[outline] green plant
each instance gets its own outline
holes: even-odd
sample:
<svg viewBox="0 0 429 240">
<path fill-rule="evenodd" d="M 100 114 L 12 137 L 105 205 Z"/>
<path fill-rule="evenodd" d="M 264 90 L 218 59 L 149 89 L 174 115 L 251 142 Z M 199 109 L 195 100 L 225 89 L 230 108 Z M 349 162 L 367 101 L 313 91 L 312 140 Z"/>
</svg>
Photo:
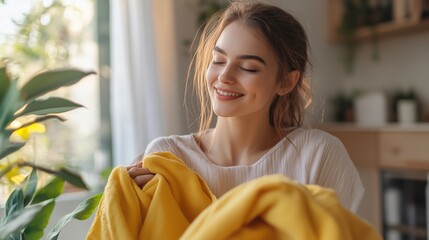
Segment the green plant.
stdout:
<svg viewBox="0 0 429 240">
<path fill-rule="evenodd" d="M 47 225 L 54 207 L 56 198 L 62 193 L 65 181 L 79 188 L 89 189 L 79 174 L 65 167 L 49 168 L 37 164 L 33 161 L 20 158 L 15 160 L 8 159 L 12 154 L 23 148 L 26 143 L 31 127 L 35 125 L 50 119 L 65 120 L 59 114 L 81 107 L 81 105 L 64 98 L 54 97 L 42 98 L 47 94 L 61 87 L 70 86 L 94 72 L 83 72 L 76 69 L 61 69 L 43 72 L 33 77 L 19 88 L 17 79 L 12 79 L 6 67 L 0 67 L 0 165 L 2 162 L 0 173 L 0 179 L 7 177 L 11 172 L 24 169 L 31 169 L 31 171 L 22 183 L 18 184 L 8 198 L 6 203 L 4 216 L 0 221 L 0 239 L 40 239 L 44 234 L 44 230 Z M 82 220 L 88 218 L 97 206 L 102 194 L 97 194 L 80 204 L 74 211 L 63 218 L 48 235 L 48 239 L 57 239 L 62 227 L 73 218 Z M 49 182 L 38 188 L 39 172 L 44 172 L 53 176 Z M 20 132 L 24 141 L 15 141 L 11 136 Z"/>
<path fill-rule="evenodd" d="M 353 72 L 356 54 L 358 47 L 358 41 L 356 33 L 359 27 L 368 26 L 371 31 L 371 39 L 373 47 L 372 57 L 374 61 L 379 59 L 378 37 L 376 27 L 376 25 L 379 20 L 379 9 L 370 7 L 369 0 L 354 1 L 356 0 L 343 0 L 342 2 L 344 11 L 343 12 L 341 24 L 338 29 L 344 47 L 342 59 L 347 73 L 351 73 Z"/>
</svg>

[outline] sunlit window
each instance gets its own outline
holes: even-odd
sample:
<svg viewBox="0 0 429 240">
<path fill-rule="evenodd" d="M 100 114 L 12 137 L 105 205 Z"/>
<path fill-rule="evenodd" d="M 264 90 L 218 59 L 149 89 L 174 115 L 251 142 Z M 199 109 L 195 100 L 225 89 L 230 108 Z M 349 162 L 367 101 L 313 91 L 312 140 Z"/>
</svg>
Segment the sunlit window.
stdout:
<svg viewBox="0 0 429 240">
<path fill-rule="evenodd" d="M 83 174 L 89 185 L 97 185 L 97 174 L 108 165 L 106 156 L 99 150 L 100 130 L 100 76 L 98 68 L 99 49 L 97 39 L 96 2 L 92 0 L 3 0 L 0 4 L 0 61 L 7 64 L 13 75 L 18 75 L 24 80 L 43 69 L 50 69 L 64 67 L 74 67 L 83 70 L 93 70 L 99 74 L 86 78 L 70 88 L 56 90 L 55 95 L 66 97 L 86 107 L 63 114 L 67 121 L 62 123 L 56 120 L 50 120 L 46 122 L 46 132 L 32 135 L 29 143 L 18 153 L 30 160 L 49 166 L 66 165 L 77 169 Z"/>
</svg>

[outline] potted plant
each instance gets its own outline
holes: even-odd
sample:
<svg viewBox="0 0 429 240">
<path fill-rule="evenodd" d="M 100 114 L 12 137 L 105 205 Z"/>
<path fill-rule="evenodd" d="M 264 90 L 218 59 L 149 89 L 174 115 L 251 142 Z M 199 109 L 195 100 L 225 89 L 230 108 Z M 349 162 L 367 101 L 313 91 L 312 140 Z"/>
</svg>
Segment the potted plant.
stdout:
<svg viewBox="0 0 429 240">
<path fill-rule="evenodd" d="M 9 177 L 21 169 L 26 168 L 31 170 L 22 183 L 15 186 L 13 191 L 8 198 L 4 207 L 5 212 L 3 217 L 0 221 L 0 239 L 40 239 L 43 235 L 54 207 L 56 198 L 62 194 L 64 183 L 67 182 L 79 188 L 89 189 L 79 174 L 65 167 L 51 168 L 39 165 L 30 159 L 23 159 L 5 160 L 10 156 L 26 145 L 29 134 L 33 131 L 43 129 L 40 124 L 48 120 L 55 119 L 61 121 L 65 119 L 57 115 L 83 106 L 67 99 L 58 97 L 42 98 L 48 93 L 59 88 L 73 85 L 94 72 L 85 72 L 75 69 L 60 69 L 42 72 L 33 77 L 21 87 L 17 86 L 18 79 L 12 79 L 6 66 L 0 66 L 0 179 Z M 83 202 L 72 212 L 59 221 L 48 235 L 48 239 L 57 239 L 62 227 L 72 219 L 87 219 L 98 205 L 102 194 L 98 194 Z M 38 173 L 41 171 L 53 176 L 49 182 L 41 186 L 38 185 Z M 17 141 L 12 138 L 13 135 L 21 135 L 21 141 Z"/>
<path fill-rule="evenodd" d="M 357 1 L 353 0 L 342 0 L 343 14 L 342 12 L 341 24 L 337 30 L 341 38 L 344 47 L 343 58 L 343 62 L 347 73 L 351 73 L 353 72 L 356 54 L 358 47 L 358 41 L 357 30 L 361 27 L 369 27 L 371 31 L 371 39 L 373 47 L 372 57 L 374 61 L 379 59 L 378 36 L 376 26 L 378 23 L 385 20 L 386 11 L 389 11 L 390 6 L 376 5 L 378 6 L 371 6 L 368 0 Z"/>
</svg>

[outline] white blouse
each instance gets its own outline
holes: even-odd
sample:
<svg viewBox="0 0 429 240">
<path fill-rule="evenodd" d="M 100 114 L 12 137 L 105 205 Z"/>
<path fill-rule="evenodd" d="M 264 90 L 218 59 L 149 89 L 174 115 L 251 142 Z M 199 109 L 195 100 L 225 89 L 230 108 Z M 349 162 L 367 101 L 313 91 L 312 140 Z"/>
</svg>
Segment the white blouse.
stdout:
<svg viewBox="0 0 429 240">
<path fill-rule="evenodd" d="M 195 134 L 190 135 L 162 137 L 155 139 L 148 145 L 144 155 L 156 152 L 169 151 L 184 161 L 187 166 L 199 174 L 206 182 L 213 193 L 218 197 L 233 188 L 247 181 L 269 174 L 282 174 L 295 181 L 304 184 L 314 184 L 334 189 L 341 203 L 351 211 L 356 212 L 364 193 L 364 189 L 357 171 L 342 143 L 336 137 L 317 129 L 297 128 L 280 141 L 252 165 L 222 166 L 217 165 L 208 159 L 195 140 Z"/>
</svg>

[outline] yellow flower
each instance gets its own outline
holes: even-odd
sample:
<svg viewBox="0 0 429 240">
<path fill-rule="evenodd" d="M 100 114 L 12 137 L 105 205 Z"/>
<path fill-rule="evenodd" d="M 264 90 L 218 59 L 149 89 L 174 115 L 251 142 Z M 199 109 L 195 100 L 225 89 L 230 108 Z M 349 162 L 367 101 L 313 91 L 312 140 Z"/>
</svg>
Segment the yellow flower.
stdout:
<svg viewBox="0 0 429 240">
<path fill-rule="evenodd" d="M 5 176 L 9 183 L 17 185 L 21 184 L 25 178 L 25 175 L 22 173 L 21 172 L 19 167 L 15 166 L 5 174 Z M 5 164 L 0 164 L 0 172 L 9 166 L 9 164 L 3 165 Z"/>
<path fill-rule="evenodd" d="M 46 129 L 44 125 L 39 123 L 34 123 L 30 125 L 19 129 L 13 132 L 11 138 L 18 136 L 23 140 L 25 141 L 29 139 L 30 135 L 33 133 L 45 133 L 46 131 Z"/>
</svg>

